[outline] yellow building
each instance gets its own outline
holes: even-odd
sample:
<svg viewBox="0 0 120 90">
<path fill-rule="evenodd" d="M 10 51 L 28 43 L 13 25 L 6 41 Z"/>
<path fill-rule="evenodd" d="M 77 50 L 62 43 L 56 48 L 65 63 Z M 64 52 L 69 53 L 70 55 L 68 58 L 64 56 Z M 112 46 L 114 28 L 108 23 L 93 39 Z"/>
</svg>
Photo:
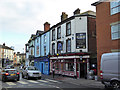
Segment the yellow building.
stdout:
<svg viewBox="0 0 120 90">
<path fill-rule="evenodd" d="M 13 51 L 15 50 L 7 46 L 5 46 L 5 42 L 3 45 L 0 45 L 0 61 L 4 61 L 1 63 L 5 66 L 9 64 L 9 65 L 12 64 L 13 60 L 14 52 Z"/>
</svg>

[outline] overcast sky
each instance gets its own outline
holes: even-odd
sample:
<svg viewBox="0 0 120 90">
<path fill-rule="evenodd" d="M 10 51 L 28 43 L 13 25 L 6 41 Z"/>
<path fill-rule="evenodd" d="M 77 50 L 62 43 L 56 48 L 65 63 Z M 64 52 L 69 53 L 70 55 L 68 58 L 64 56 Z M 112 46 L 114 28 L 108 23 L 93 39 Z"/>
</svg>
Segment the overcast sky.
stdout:
<svg viewBox="0 0 120 90">
<path fill-rule="evenodd" d="M 37 30 L 42 30 L 43 32 L 44 27 L 43 25 L 46 21 L 50 23 L 51 25 L 49 26 L 52 26 L 56 24 L 61 21 L 60 15 L 61 17 L 62 12 L 66 12 L 68 15 L 68 17 L 71 17 L 73 15 L 74 9 L 75 11 L 78 7 L 81 11 L 79 12 L 84 12 L 88 10 L 96 11 L 96 9 L 93 5 L 92 7 L 91 4 L 99 0 L 0 0 L 0 12 L 1 10 L 0 17 L 0 44 L 6 43 L 6 45 L 10 47 L 10 46 L 14 46 L 15 50 L 15 52 L 19 52 L 18 51 L 22 53 L 23 52 L 23 48 L 25 48 L 25 45 L 28 41 L 31 35 L 31 34 L 35 34 Z"/>
</svg>

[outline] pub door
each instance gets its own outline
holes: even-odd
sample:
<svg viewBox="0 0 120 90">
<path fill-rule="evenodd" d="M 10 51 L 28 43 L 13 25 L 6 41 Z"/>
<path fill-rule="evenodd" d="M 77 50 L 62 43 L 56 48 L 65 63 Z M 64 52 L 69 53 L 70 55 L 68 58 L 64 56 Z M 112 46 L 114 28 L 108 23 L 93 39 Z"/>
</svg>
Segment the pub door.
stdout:
<svg viewBox="0 0 120 90">
<path fill-rule="evenodd" d="M 86 78 L 87 72 L 87 63 L 80 63 L 80 78 Z"/>
</svg>

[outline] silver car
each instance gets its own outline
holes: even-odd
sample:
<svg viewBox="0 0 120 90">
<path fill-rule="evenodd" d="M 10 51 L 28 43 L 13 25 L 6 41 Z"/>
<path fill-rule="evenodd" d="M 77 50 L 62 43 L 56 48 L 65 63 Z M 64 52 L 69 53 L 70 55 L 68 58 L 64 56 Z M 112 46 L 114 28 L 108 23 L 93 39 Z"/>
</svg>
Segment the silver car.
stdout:
<svg viewBox="0 0 120 90">
<path fill-rule="evenodd" d="M 29 66 L 25 68 L 22 70 L 22 78 L 26 78 L 29 79 L 30 77 L 34 78 L 41 79 L 41 73 L 36 67 L 32 66 Z"/>
</svg>

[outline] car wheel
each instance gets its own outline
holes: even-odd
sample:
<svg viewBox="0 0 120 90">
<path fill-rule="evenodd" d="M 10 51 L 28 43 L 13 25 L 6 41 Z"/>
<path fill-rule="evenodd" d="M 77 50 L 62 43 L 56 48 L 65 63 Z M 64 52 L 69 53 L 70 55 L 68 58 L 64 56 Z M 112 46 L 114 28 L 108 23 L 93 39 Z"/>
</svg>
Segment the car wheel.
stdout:
<svg viewBox="0 0 120 90">
<path fill-rule="evenodd" d="M 41 77 L 37 78 L 40 79 L 41 79 Z"/>
<path fill-rule="evenodd" d="M 18 81 L 21 79 L 18 77 L 17 80 Z"/>
<path fill-rule="evenodd" d="M 112 88 L 116 89 L 120 88 L 120 82 L 116 81 L 114 81 L 111 83 L 112 87 Z"/>
<path fill-rule="evenodd" d="M 17 82 L 17 79 L 14 79 L 15 82 Z"/>
<path fill-rule="evenodd" d="M 26 77 L 28 81 L 29 79 L 29 75 L 27 73 Z"/>
<path fill-rule="evenodd" d="M 4 76 L 2 76 L 2 81 L 5 82 L 6 82 L 6 80 Z"/>
<path fill-rule="evenodd" d="M 23 72 L 22 74 L 22 78 L 24 78 Z"/>
</svg>

